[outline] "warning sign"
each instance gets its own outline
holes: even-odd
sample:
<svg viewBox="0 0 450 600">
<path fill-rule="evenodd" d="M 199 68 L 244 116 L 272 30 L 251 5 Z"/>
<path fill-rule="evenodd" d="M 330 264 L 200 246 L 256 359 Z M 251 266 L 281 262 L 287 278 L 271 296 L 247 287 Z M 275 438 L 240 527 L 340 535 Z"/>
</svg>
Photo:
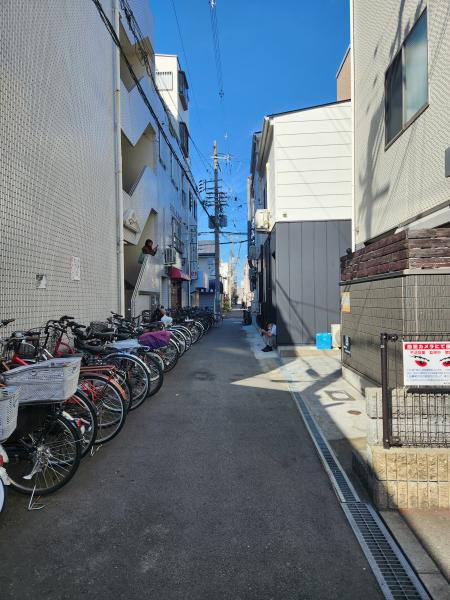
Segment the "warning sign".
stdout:
<svg viewBox="0 0 450 600">
<path fill-rule="evenodd" d="M 450 341 L 438 342 L 403 342 L 403 359 L 404 381 L 405 386 L 450 386 Z"/>
</svg>

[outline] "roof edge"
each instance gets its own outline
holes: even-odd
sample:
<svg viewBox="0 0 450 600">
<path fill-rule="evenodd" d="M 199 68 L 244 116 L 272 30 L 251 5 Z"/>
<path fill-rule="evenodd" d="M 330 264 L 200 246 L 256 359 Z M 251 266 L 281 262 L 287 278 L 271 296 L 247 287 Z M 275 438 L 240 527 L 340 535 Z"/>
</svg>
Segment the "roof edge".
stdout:
<svg viewBox="0 0 450 600">
<path fill-rule="evenodd" d="M 335 78 L 337 79 L 349 53 L 351 49 L 351 46 L 350 43 L 344 55 L 336 73 Z"/>
<path fill-rule="evenodd" d="M 329 106 L 333 106 L 347 103 L 351 103 L 351 99 L 345 99 L 347 100 L 335 101 L 306 107 L 287 111 L 277 113 L 273 113 L 266 116 L 268 118 L 275 118 L 281 116 L 298 112 L 302 112 L 313 109 L 326 107 Z"/>
</svg>

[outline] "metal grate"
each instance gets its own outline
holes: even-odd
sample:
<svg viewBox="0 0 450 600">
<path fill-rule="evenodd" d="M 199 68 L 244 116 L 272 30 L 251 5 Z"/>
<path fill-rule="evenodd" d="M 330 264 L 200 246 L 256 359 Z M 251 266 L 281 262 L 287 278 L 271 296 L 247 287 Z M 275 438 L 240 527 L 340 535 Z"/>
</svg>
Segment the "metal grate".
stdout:
<svg viewBox="0 0 450 600">
<path fill-rule="evenodd" d="M 355 490 L 314 420 L 307 406 L 299 393 L 295 392 L 291 384 L 288 384 L 298 409 L 316 447 L 327 472 L 341 501 L 341 506 L 353 530 L 386 599 L 391 600 L 410 600 L 414 599 L 431 600 L 429 595 L 399 547 L 373 508 L 369 505 L 361 502 Z M 288 371 L 282 365 L 281 370 Z"/>
<path fill-rule="evenodd" d="M 391 444 L 401 446 L 426 447 L 450 447 L 450 394 L 445 390 L 425 390 L 415 391 L 404 388 L 398 388 L 391 391 Z"/>
<path fill-rule="evenodd" d="M 420 367 L 427 366 L 430 358 L 424 357 L 420 365 L 421 354 L 425 351 L 419 343 L 438 344 L 448 343 L 450 332 L 441 333 L 405 333 L 401 335 L 384 333 L 380 346 L 382 361 L 383 417 L 383 435 L 385 447 L 394 446 L 429 447 L 450 447 L 450 392 L 448 382 L 439 380 L 441 385 L 404 385 L 403 342 L 416 342 L 418 356 L 414 357 Z M 445 366 L 450 363 L 450 357 L 443 353 L 449 350 L 439 349 L 436 362 L 440 362 Z M 432 374 L 436 370 L 432 361 L 430 370 Z M 432 356 L 437 353 L 431 349 Z"/>
<path fill-rule="evenodd" d="M 360 501 L 356 491 L 338 462 L 332 451 L 320 431 L 310 413 L 305 403 L 299 394 L 294 392 L 294 396 L 305 423 L 318 450 L 319 454 L 332 481 L 335 489 L 342 502 L 347 502 Z"/>
<path fill-rule="evenodd" d="M 385 597 L 395 599 L 429 599 L 430 597 L 381 520 L 371 506 L 360 502 L 349 502 L 341 505 L 378 581 Z"/>
</svg>

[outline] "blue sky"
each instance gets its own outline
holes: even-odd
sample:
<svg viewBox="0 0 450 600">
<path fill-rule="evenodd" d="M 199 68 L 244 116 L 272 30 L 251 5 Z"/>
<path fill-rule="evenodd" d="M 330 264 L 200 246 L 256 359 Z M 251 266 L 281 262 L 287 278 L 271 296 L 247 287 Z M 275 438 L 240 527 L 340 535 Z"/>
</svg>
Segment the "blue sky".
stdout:
<svg viewBox="0 0 450 600">
<path fill-rule="evenodd" d="M 231 200 L 228 212 L 228 231 L 246 231 L 246 179 L 248 175 L 252 133 L 261 129 L 264 115 L 332 101 L 336 99 L 335 74 L 349 43 L 349 0 L 281 0 L 274 2 L 267 0 L 216 0 L 216 5 L 222 63 L 224 98 L 222 104 L 219 98 L 211 29 L 209 0 L 149 0 L 155 23 L 155 52 L 179 54 L 181 66 L 188 71 L 190 90 L 190 132 L 202 154 L 210 159 L 213 141 L 217 139 L 219 151 L 233 155 L 231 163 L 222 162 L 223 187 L 238 201 Z M 191 145 L 192 168 L 196 179 L 211 178 L 197 152 Z M 187 67 L 174 14 L 172 1 L 176 9 L 187 61 Z M 199 231 L 207 231 L 207 219 L 203 215 L 199 222 Z M 246 246 L 242 243 L 240 253 L 240 266 L 246 253 Z M 228 258 L 228 246 L 221 245 L 223 259 Z"/>
</svg>

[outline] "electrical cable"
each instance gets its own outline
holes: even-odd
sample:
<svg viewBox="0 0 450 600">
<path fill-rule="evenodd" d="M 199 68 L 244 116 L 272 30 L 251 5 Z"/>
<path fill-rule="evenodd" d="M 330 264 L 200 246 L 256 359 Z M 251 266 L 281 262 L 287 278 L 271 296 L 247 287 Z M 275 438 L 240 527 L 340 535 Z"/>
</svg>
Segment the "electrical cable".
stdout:
<svg viewBox="0 0 450 600">
<path fill-rule="evenodd" d="M 189 66 L 189 63 L 186 52 L 180 25 L 178 17 L 174 0 L 171 0 L 171 2 L 179 36 L 181 47 L 188 76 L 191 83 L 192 96 L 194 100 L 196 107 L 197 112 L 200 116 L 200 111 L 198 105 L 196 95 L 192 86 L 192 79 Z M 204 165 L 207 171 L 211 171 L 210 167 L 206 158 L 204 154 L 200 150 L 188 131 L 189 137 Z"/>
<path fill-rule="evenodd" d="M 188 180 L 195 194 L 201 205 L 203 205 L 198 193 L 196 184 L 190 169 L 186 169 L 180 160 L 177 153 L 171 143 L 160 122 L 156 113 L 146 95 L 138 78 L 135 73 L 133 68 L 121 44 L 113 25 L 104 10 L 100 0 L 92 0 L 107 30 L 116 46 L 118 47 L 121 55 L 139 92 L 145 104 L 156 123 L 159 131 L 163 137 L 172 153 L 176 161 Z M 167 112 L 165 104 L 160 95 L 158 94 L 162 102 L 162 105 Z M 124 5 L 128 0 L 120 0 Z M 153 82 L 156 87 L 153 77 L 151 77 Z"/>
<path fill-rule="evenodd" d="M 168 111 L 166 104 L 157 86 L 148 58 L 147 52 L 141 42 L 143 35 L 135 18 L 132 10 L 127 0 L 120 0 L 122 11 L 123 9 L 129 28 L 132 33 L 136 43 L 136 47 L 140 52 L 136 51 L 138 58 L 145 68 L 153 84 L 154 89 L 162 105 L 169 124 L 171 121 L 171 116 Z M 200 157 L 207 171 L 211 170 L 206 160 L 186 126 L 186 130 L 189 138 Z M 196 194 L 198 200 L 202 208 L 210 219 L 211 217 L 204 203 L 198 194 Z M 169 98 L 172 102 L 179 122 L 184 122 L 179 113 L 173 101 L 169 95 Z M 180 162 L 176 157 L 178 163 L 182 169 L 186 174 Z M 182 154 L 183 150 L 179 144 Z"/>
<path fill-rule="evenodd" d="M 133 35 L 135 42 L 136 53 L 139 60 L 146 70 L 148 75 L 152 81 L 155 92 L 159 98 L 166 114 L 169 123 L 172 116 L 169 113 L 164 99 L 158 88 L 148 57 L 147 51 L 142 43 L 143 36 L 138 23 L 130 6 L 128 0 L 120 0 L 121 7 L 127 20 L 129 28 Z M 189 131 L 189 129 L 179 113 L 178 109 L 175 105 L 170 95 L 169 98 L 175 110 L 176 116 L 178 121 L 185 124 L 187 134 L 207 171 L 211 170 L 208 164 Z M 184 46 L 182 42 L 183 51 L 184 53 Z M 184 151 L 179 143 L 182 152 Z"/>
</svg>

